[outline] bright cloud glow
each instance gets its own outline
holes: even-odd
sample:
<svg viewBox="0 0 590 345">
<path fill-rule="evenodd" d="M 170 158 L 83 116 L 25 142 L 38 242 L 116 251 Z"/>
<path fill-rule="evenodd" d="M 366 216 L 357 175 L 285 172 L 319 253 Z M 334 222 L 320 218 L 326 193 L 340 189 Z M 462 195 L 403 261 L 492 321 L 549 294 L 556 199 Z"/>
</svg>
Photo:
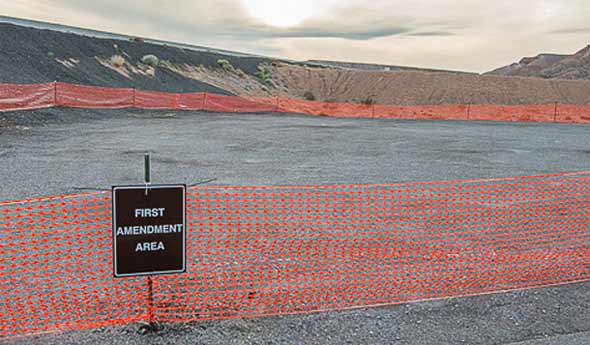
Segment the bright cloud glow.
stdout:
<svg viewBox="0 0 590 345">
<path fill-rule="evenodd" d="M 336 1 L 326 0 L 319 1 L 315 0 L 298 0 L 294 1 L 290 0 L 243 0 L 243 4 L 251 15 L 269 25 L 277 27 L 291 27 L 296 26 L 305 20 L 319 14 Z"/>
</svg>

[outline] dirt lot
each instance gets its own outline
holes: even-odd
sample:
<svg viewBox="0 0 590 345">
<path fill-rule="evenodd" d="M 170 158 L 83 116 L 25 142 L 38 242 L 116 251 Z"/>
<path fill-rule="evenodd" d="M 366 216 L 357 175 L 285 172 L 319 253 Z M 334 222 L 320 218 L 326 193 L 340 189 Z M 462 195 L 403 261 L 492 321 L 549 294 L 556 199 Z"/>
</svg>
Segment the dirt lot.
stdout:
<svg viewBox="0 0 590 345">
<path fill-rule="evenodd" d="M 7 113 L 0 115 L 8 129 L 2 130 L 0 137 L 0 156 L 6 168 L 0 169 L 0 179 L 12 182 L 0 189 L 0 200 L 16 199 L 76 192 L 78 187 L 107 188 L 114 184 L 141 182 L 143 152 L 148 149 L 153 155 L 154 182 L 183 182 L 188 184 L 215 177 L 215 185 L 306 185 L 352 183 L 382 183 L 412 181 L 432 181 L 525 175 L 590 170 L 590 139 L 587 125 L 448 121 L 419 121 L 376 119 L 344 119 L 285 114 L 228 114 L 222 113 L 121 110 L 52 109 Z"/>
<path fill-rule="evenodd" d="M 0 200 L 78 192 L 82 188 L 108 188 L 113 185 L 141 182 L 142 154 L 147 149 L 153 153 L 153 182 L 196 182 L 217 177 L 216 185 L 257 185 L 367 183 L 495 177 L 584 170 L 590 170 L 588 126 L 564 124 L 341 119 L 285 114 L 218 114 L 199 112 L 144 112 L 136 110 L 89 110 L 51 109 L 3 114 L 4 128 L 0 129 L 1 179 L 9 182 L 0 191 Z M 590 339 L 590 284 L 580 283 L 560 287 L 359 310 L 292 316 L 168 325 L 156 334 L 139 335 L 137 325 L 71 332 L 8 340 L 7 344 L 386 344 L 586 344 Z"/>
</svg>

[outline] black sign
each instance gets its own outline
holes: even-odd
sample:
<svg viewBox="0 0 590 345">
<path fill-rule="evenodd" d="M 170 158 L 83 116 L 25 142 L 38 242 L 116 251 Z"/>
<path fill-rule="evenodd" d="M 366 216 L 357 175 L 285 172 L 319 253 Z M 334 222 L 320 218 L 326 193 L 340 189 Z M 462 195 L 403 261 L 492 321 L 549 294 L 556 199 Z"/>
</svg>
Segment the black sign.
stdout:
<svg viewBox="0 0 590 345">
<path fill-rule="evenodd" d="M 118 186 L 112 188 L 113 198 L 113 249 L 114 277 L 120 277 L 184 272 L 186 268 L 186 218 L 185 185 L 153 185 L 148 187 L 144 186 Z"/>
</svg>

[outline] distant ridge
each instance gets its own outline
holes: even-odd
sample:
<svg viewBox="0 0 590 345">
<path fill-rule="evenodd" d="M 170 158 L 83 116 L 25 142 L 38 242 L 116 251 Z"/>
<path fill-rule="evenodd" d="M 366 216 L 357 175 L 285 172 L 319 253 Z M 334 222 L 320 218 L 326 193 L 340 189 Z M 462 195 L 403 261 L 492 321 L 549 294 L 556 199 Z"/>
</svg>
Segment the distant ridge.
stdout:
<svg viewBox="0 0 590 345">
<path fill-rule="evenodd" d="M 466 74 L 478 74 L 475 73 L 460 71 L 438 69 L 415 67 L 392 65 L 378 64 L 366 63 L 346 62 L 326 60 L 309 60 L 305 63 L 312 66 L 320 66 L 337 68 L 361 70 L 372 71 L 410 71 L 433 72 L 457 73 Z"/>
<path fill-rule="evenodd" d="M 525 57 L 516 63 L 496 69 L 485 74 L 508 76 L 537 77 L 551 79 L 571 79 L 569 80 L 581 79 L 590 80 L 590 45 L 571 55 L 549 54 L 540 54 L 534 57 Z"/>
</svg>

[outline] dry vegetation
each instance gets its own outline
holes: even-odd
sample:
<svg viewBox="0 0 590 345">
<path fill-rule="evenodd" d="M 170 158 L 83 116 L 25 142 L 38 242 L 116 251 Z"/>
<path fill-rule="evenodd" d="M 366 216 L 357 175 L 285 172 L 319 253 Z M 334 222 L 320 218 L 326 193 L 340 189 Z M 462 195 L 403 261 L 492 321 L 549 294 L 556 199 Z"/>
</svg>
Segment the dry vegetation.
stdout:
<svg viewBox="0 0 590 345">
<path fill-rule="evenodd" d="M 125 58 L 120 55 L 115 55 L 108 58 L 102 58 L 96 57 L 96 60 L 103 66 L 113 70 L 129 79 L 133 78 L 134 75 L 141 75 L 151 77 L 155 76 L 155 68 L 147 65 L 134 65 L 128 62 Z"/>
<path fill-rule="evenodd" d="M 229 91 L 235 94 L 260 97 L 276 95 L 289 96 L 288 90 L 284 88 L 275 88 L 267 84 L 259 78 L 245 73 L 239 69 L 231 67 L 231 69 L 225 68 L 220 64 L 220 68 L 208 68 L 202 65 L 197 66 L 186 64 L 174 64 L 166 61 L 162 66 L 185 77 L 201 81 Z"/>
</svg>

